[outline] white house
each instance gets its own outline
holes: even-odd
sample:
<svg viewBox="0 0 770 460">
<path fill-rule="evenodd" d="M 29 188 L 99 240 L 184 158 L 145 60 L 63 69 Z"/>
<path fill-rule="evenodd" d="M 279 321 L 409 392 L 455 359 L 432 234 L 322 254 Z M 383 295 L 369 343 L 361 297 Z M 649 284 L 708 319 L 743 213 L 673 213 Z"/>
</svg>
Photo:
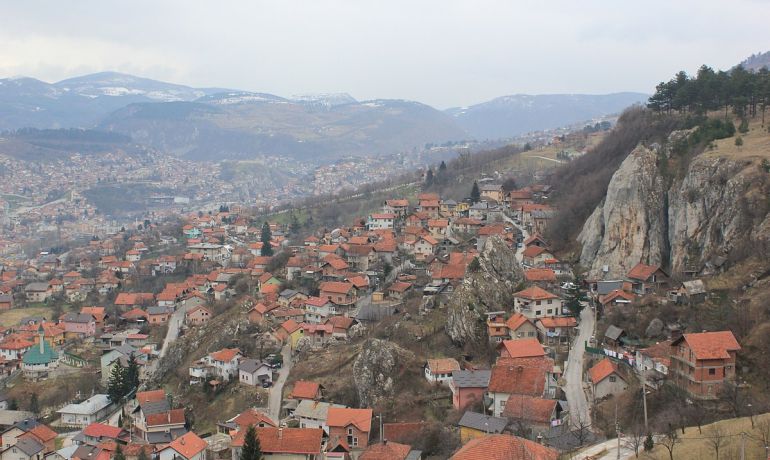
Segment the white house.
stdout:
<svg viewBox="0 0 770 460">
<path fill-rule="evenodd" d="M 610 360 L 610 358 L 605 358 L 588 370 L 594 399 L 597 400 L 610 395 L 617 395 L 622 393 L 627 389 L 628 385 L 625 379 L 620 373 L 617 364 Z"/>
<path fill-rule="evenodd" d="M 430 382 L 434 383 L 436 382 L 448 385 L 452 378 L 452 372 L 461 369 L 458 361 L 452 358 L 443 358 L 441 359 L 428 359 L 424 369 L 426 379 Z"/>
<path fill-rule="evenodd" d="M 61 416 L 61 424 L 68 426 L 74 426 L 83 428 L 106 417 L 112 409 L 112 403 L 107 394 L 98 394 L 80 403 L 74 404 L 70 404 L 57 411 Z"/>
<path fill-rule="evenodd" d="M 208 368 L 207 373 L 209 372 L 214 376 L 227 380 L 231 379 L 238 376 L 238 365 L 243 356 L 238 348 L 226 348 L 215 352 L 211 353 L 190 367 L 190 375 L 194 377 L 198 376 L 202 377 L 206 375 L 196 375 L 201 372 L 201 368 Z M 197 374 L 193 374 L 194 367 Z"/>
<path fill-rule="evenodd" d="M 208 443 L 192 432 L 188 432 L 169 443 L 166 447 L 159 451 L 158 456 L 159 460 L 206 460 L 206 450 Z"/>
<path fill-rule="evenodd" d="M 323 323 L 331 316 L 337 315 L 338 311 L 335 305 L 326 298 L 318 297 L 311 297 L 305 300 L 305 321 L 309 323 L 314 323 L 319 324 Z"/>
<path fill-rule="evenodd" d="M 261 385 L 266 381 L 272 383 L 272 369 L 268 364 L 252 359 L 244 359 L 240 361 L 239 368 L 239 382 L 246 385 L 254 386 Z"/>
<path fill-rule="evenodd" d="M 395 220 L 397 216 L 393 213 L 377 213 L 369 215 L 366 225 L 368 230 L 393 229 Z"/>
<path fill-rule="evenodd" d="M 308 400 L 301 400 L 294 412 L 294 416 L 299 419 L 300 428 L 322 428 L 327 435 L 330 432 L 327 424 L 327 417 L 329 408 L 333 407 L 338 408 L 345 408 L 346 406 L 327 402 Z"/>
<path fill-rule="evenodd" d="M 530 319 L 558 316 L 562 316 L 562 301 L 558 296 L 547 291 L 537 286 L 533 286 L 514 294 L 514 310 L 522 314 Z"/>
</svg>

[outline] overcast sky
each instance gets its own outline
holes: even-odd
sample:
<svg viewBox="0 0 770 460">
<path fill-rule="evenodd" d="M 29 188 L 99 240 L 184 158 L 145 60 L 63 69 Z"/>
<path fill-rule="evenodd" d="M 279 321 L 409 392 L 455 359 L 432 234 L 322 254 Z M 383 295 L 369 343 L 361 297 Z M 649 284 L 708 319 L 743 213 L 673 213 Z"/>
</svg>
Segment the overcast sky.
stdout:
<svg viewBox="0 0 770 460">
<path fill-rule="evenodd" d="M 25 75 L 51 82 L 85 73 L 113 70 L 194 86 L 215 86 L 273 93 L 283 96 L 312 92 L 347 92 L 358 99 L 397 98 L 418 100 L 440 108 L 477 103 L 502 95 L 520 93 L 603 93 L 621 91 L 652 92 L 656 83 L 681 69 L 694 72 L 702 62 L 725 70 L 754 52 L 770 50 L 770 2 L 761 0 L 717 1 L 606 1 L 425 0 L 199 1 L 42 1 L 3 1 L 0 19 L 0 77 Z"/>
</svg>

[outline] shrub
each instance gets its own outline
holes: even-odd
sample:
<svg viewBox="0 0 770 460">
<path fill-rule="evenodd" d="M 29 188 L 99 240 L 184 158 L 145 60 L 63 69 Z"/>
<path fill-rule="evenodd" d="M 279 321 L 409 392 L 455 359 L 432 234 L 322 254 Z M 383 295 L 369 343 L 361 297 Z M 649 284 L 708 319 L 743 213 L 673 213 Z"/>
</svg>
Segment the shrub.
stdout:
<svg viewBox="0 0 770 460">
<path fill-rule="evenodd" d="M 741 137 L 739 135 L 735 140 L 735 145 L 740 147 L 741 146 L 743 145 L 743 141 Z"/>
</svg>

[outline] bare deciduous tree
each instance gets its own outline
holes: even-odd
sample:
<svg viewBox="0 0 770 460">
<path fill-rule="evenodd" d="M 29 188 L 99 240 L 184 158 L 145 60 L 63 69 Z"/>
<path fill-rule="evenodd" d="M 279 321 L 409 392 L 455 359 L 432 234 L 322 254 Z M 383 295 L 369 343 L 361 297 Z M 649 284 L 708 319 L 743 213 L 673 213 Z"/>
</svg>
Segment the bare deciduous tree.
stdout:
<svg viewBox="0 0 770 460">
<path fill-rule="evenodd" d="M 634 451 L 636 457 L 638 458 L 640 449 L 642 449 L 646 435 L 644 430 L 642 426 L 637 423 L 632 429 L 627 432 L 625 437 L 623 441 L 624 446 Z"/>
<path fill-rule="evenodd" d="M 670 460 L 674 460 L 674 455 L 673 453 L 675 448 L 681 441 L 674 426 L 669 424 L 668 428 L 665 434 L 661 439 L 658 444 L 662 445 L 666 449 L 669 454 Z"/>
<path fill-rule="evenodd" d="M 714 452 L 716 460 L 719 460 L 720 450 L 722 450 L 728 445 L 729 441 L 729 437 L 717 426 L 712 426 L 708 431 L 706 440 L 705 440 L 711 450 Z"/>
</svg>

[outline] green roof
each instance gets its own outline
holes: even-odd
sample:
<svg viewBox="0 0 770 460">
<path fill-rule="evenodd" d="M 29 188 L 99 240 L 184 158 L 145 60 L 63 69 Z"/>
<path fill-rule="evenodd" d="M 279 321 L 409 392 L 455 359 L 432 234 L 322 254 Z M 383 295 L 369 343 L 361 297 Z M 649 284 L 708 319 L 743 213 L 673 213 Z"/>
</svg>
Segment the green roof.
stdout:
<svg viewBox="0 0 770 460">
<path fill-rule="evenodd" d="M 43 340 L 43 348 L 42 352 L 39 344 L 35 345 L 26 352 L 24 354 L 22 358 L 23 363 L 32 365 L 37 364 L 45 364 L 53 362 L 58 359 L 58 354 L 50 345 L 47 341 Z"/>
</svg>

